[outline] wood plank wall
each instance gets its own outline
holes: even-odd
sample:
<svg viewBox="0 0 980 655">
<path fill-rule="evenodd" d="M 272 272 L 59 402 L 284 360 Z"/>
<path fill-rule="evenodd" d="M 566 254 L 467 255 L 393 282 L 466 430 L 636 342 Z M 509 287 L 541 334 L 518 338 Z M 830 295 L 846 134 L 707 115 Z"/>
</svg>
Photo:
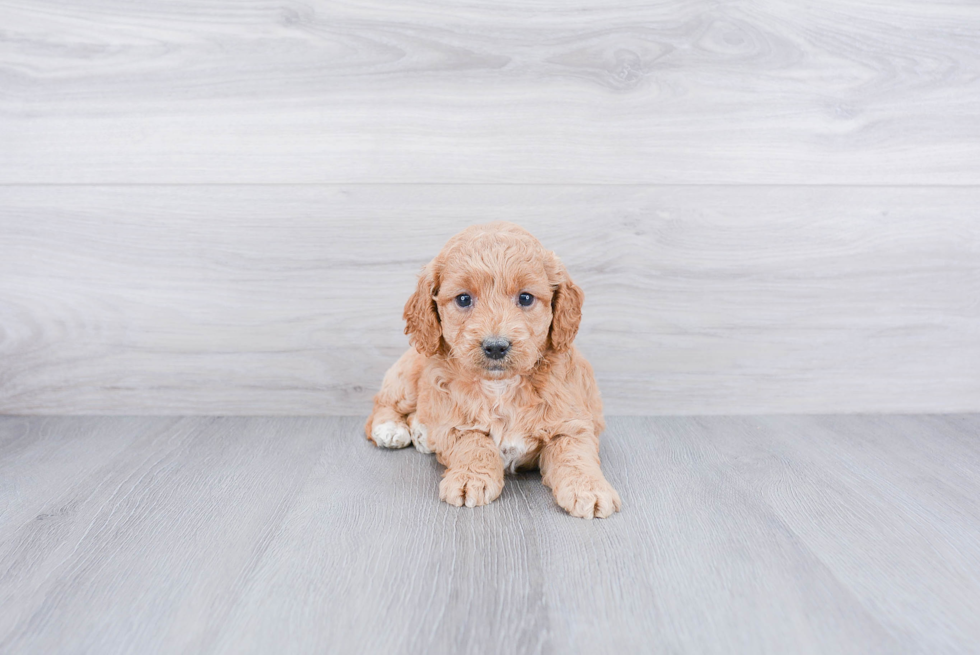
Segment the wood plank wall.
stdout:
<svg viewBox="0 0 980 655">
<path fill-rule="evenodd" d="M 56 414 L 357 414 L 365 412 L 386 368 L 406 345 L 399 314 L 418 270 L 455 231 L 471 223 L 505 219 L 523 223 L 561 256 L 588 296 L 579 345 L 596 367 L 609 414 L 980 411 L 980 8 L 973 2 L 734 2 L 532 1 L 283 2 L 203 0 L 164 2 L 0 0 L 0 412 Z"/>
</svg>

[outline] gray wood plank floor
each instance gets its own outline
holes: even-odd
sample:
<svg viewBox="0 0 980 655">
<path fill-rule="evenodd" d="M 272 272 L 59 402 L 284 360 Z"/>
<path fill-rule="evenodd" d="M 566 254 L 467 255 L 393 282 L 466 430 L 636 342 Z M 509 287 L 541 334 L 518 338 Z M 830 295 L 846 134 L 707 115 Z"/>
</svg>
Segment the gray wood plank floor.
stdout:
<svg viewBox="0 0 980 655">
<path fill-rule="evenodd" d="M 980 631 L 980 415 L 865 416 L 612 418 L 603 443 L 604 469 L 625 500 L 623 512 L 608 520 L 585 522 L 562 514 L 534 472 L 511 477 L 499 501 L 477 510 L 452 508 L 437 501 L 438 464 L 414 451 L 378 451 L 361 439 L 361 418 L 194 418 L 0 417 L 0 652 L 7 653 L 583 653 L 666 652 L 709 653 L 976 653 Z"/>
</svg>

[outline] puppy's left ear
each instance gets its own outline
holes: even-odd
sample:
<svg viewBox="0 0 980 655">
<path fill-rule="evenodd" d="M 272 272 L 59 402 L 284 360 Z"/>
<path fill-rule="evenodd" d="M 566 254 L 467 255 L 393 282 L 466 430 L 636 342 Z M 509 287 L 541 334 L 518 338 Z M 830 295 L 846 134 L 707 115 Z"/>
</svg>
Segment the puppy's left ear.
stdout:
<svg viewBox="0 0 980 655">
<path fill-rule="evenodd" d="M 558 352 L 564 352 L 570 348 L 579 328 L 584 297 L 584 293 L 570 278 L 563 264 L 555 256 L 554 261 L 557 266 L 557 276 L 558 284 L 552 299 L 552 307 L 553 315 L 550 336 L 551 348 Z"/>
<path fill-rule="evenodd" d="M 436 292 L 436 283 L 434 271 L 434 264 L 430 262 L 420 274 L 416 290 L 405 304 L 403 316 L 406 322 L 405 333 L 409 335 L 411 343 L 420 354 L 428 357 L 433 355 L 439 350 L 441 343 L 441 326 L 434 296 Z"/>
</svg>

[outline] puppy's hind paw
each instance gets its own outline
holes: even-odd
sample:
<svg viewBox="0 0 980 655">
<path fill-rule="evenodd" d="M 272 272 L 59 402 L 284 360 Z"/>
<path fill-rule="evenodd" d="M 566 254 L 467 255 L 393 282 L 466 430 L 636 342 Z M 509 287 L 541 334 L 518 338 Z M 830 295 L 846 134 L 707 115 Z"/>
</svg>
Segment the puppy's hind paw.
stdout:
<svg viewBox="0 0 980 655">
<path fill-rule="evenodd" d="M 428 444 L 428 430 L 426 426 L 418 421 L 413 415 L 410 419 L 409 424 L 411 440 L 418 452 L 425 454 L 430 454 L 434 452 Z"/>
<path fill-rule="evenodd" d="M 378 447 L 397 449 L 403 448 L 409 445 L 412 441 L 408 428 L 404 423 L 392 421 L 388 421 L 374 426 L 372 430 L 372 439 Z"/>
</svg>

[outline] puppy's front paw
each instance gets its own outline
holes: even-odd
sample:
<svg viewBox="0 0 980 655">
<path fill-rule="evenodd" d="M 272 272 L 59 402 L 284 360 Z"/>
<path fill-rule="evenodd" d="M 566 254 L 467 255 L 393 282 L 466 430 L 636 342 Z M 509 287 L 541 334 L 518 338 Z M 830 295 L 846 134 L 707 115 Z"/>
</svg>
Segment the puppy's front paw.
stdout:
<svg viewBox="0 0 980 655">
<path fill-rule="evenodd" d="M 599 518 L 606 518 L 621 509 L 621 500 L 615 489 L 603 478 L 577 477 L 568 480 L 554 490 L 554 495 L 558 504 L 573 516 L 586 519 Z"/>
<path fill-rule="evenodd" d="M 411 443 L 411 437 L 407 426 L 403 423 L 391 421 L 388 421 L 374 426 L 372 430 L 372 438 L 377 446 L 387 448 L 403 448 L 407 446 Z"/>
<path fill-rule="evenodd" d="M 448 470 L 440 484 L 440 499 L 449 504 L 459 507 L 463 506 L 474 507 L 488 504 L 499 496 L 503 487 L 503 480 L 496 480 L 490 475 L 469 470 Z"/>
</svg>

